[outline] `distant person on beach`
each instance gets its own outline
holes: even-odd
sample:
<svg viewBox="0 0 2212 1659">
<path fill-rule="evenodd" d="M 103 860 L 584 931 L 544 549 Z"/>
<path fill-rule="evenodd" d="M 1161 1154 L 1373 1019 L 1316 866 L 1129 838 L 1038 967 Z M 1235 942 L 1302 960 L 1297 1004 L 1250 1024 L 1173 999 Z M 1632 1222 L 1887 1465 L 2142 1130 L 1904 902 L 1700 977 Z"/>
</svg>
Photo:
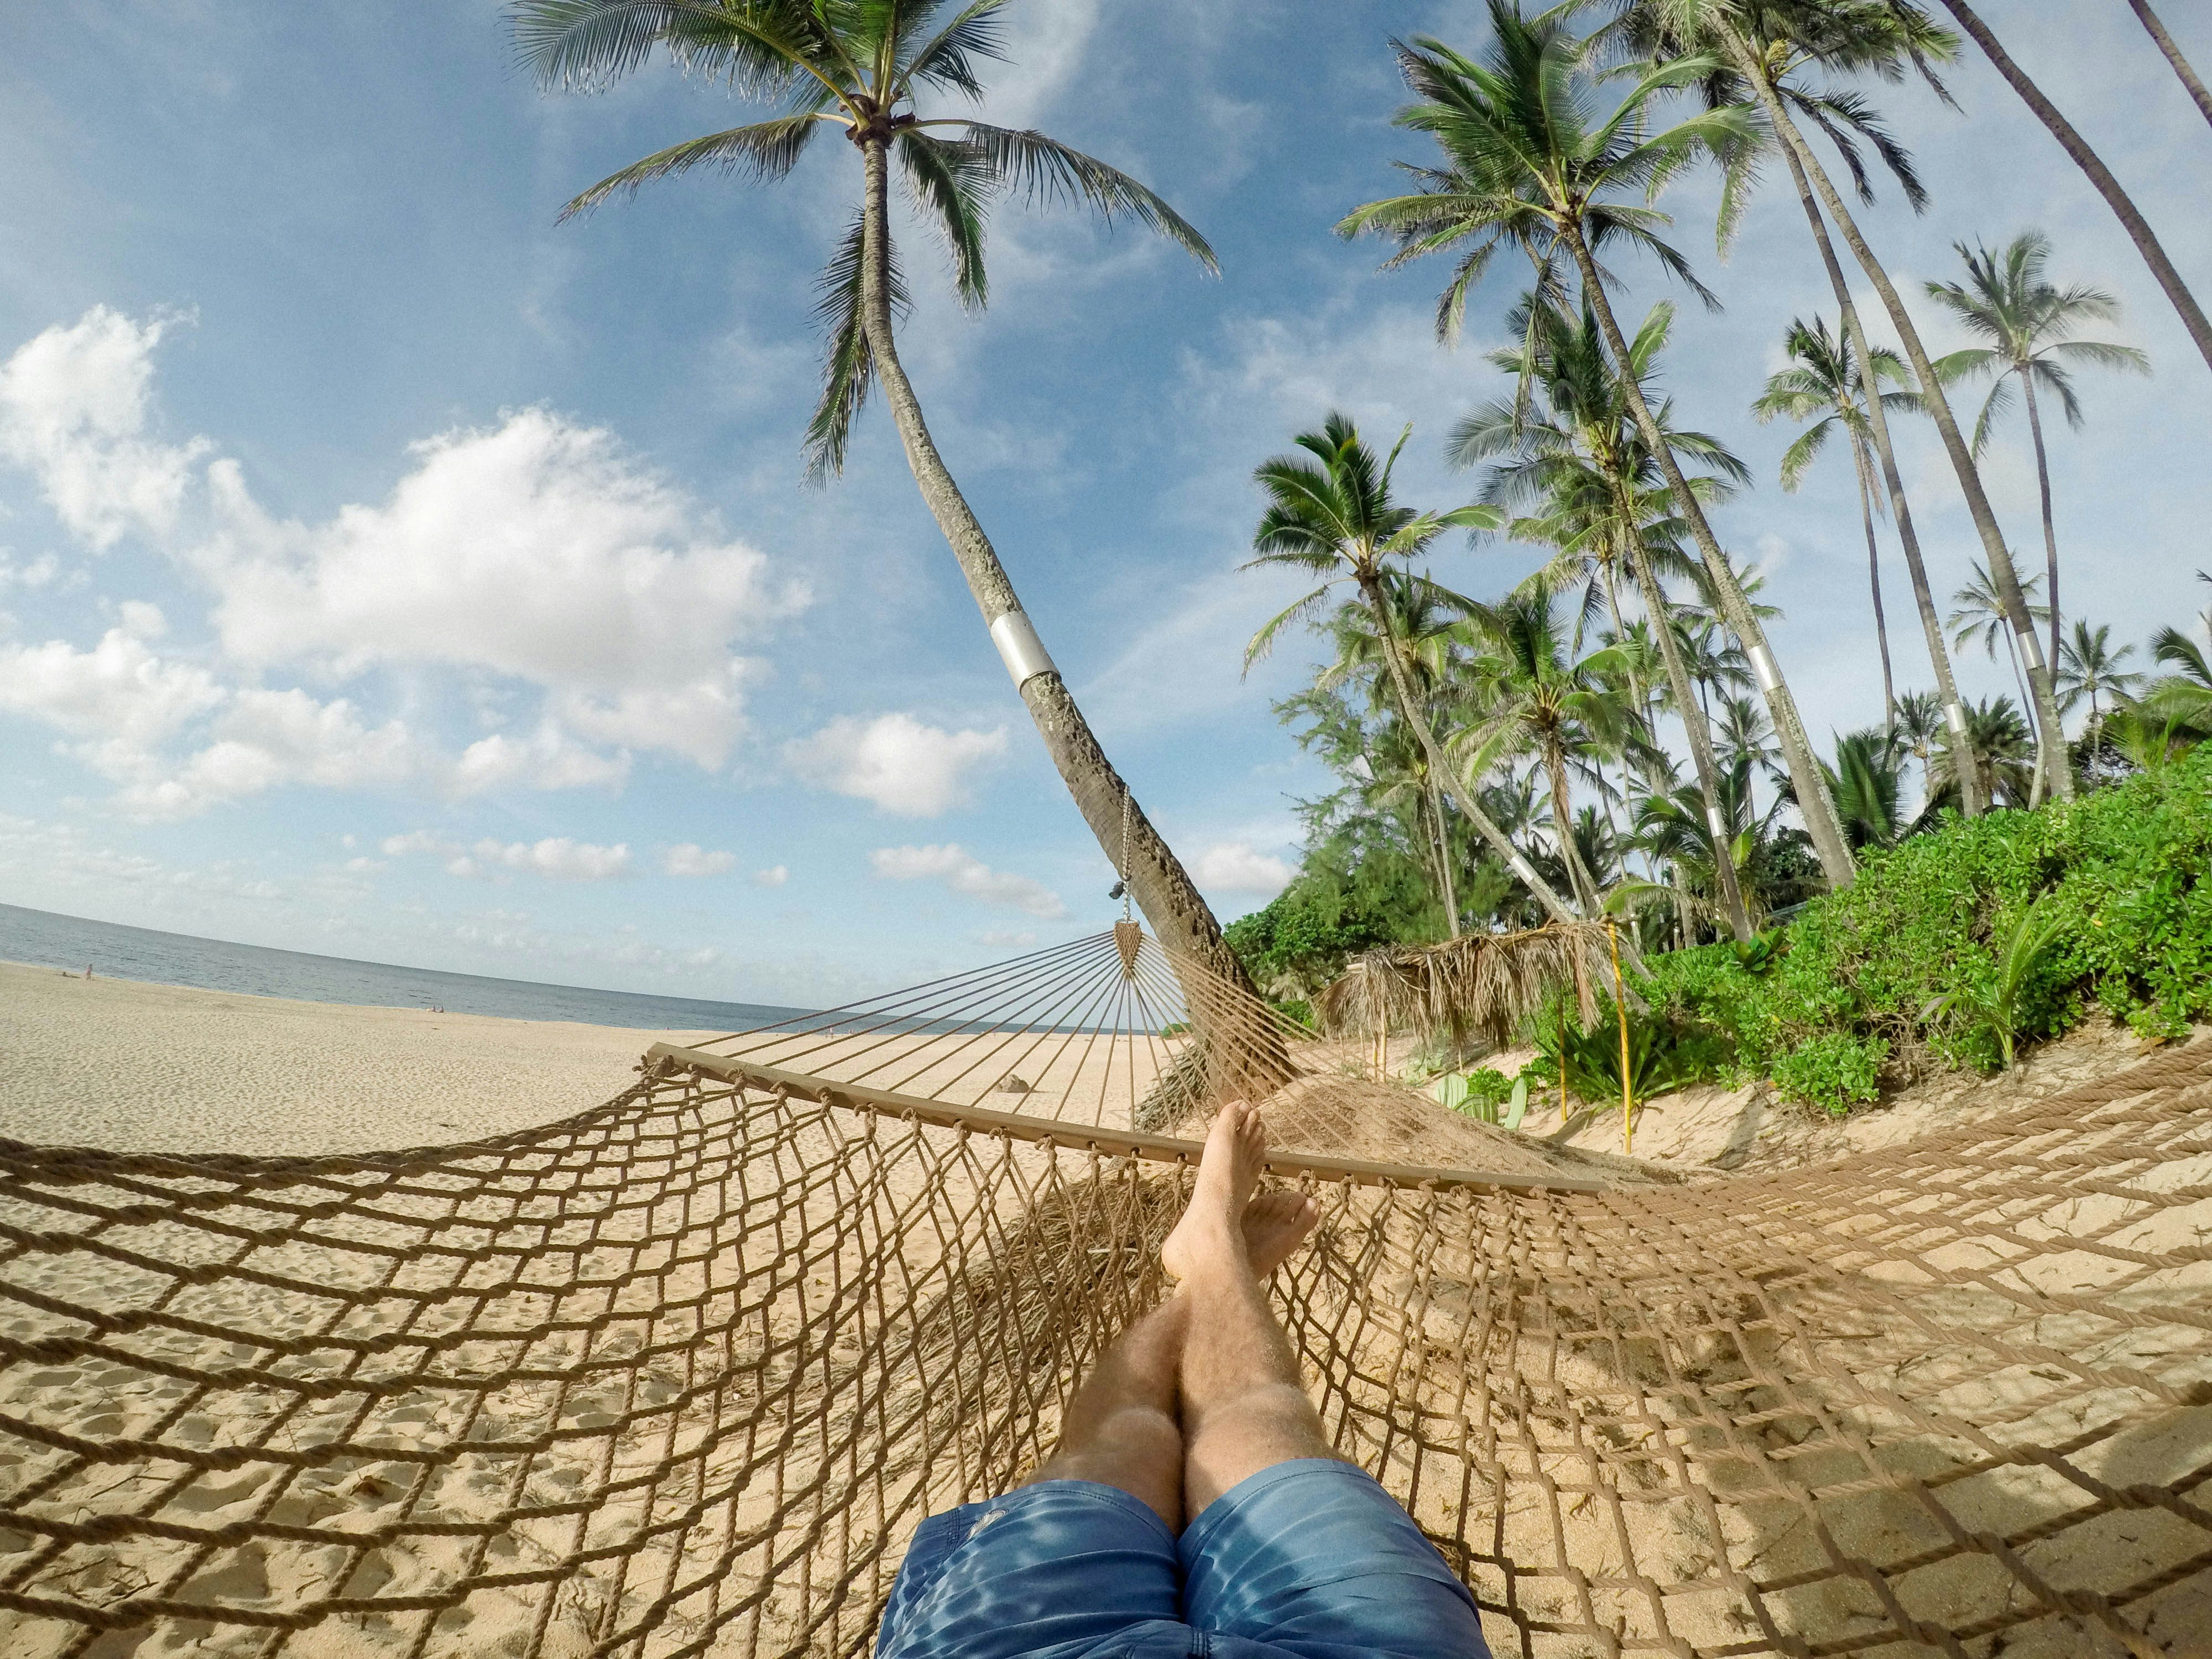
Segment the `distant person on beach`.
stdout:
<svg viewBox="0 0 2212 1659">
<path fill-rule="evenodd" d="M 1315 1200 L 1295 1193 L 1255 1195 L 1267 1146 L 1257 1110 L 1231 1102 L 1212 1122 L 1189 1204 L 1161 1250 L 1179 1288 L 1109 1347 L 1067 1406 L 1057 1452 L 1020 1488 L 931 1517 L 916 1531 L 884 1613 L 876 1659 L 1488 1659 L 1473 1597 L 1404 1510 L 1371 1477 L 1331 1450 L 1264 1284 L 1303 1243 L 1319 1218 Z"/>
</svg>

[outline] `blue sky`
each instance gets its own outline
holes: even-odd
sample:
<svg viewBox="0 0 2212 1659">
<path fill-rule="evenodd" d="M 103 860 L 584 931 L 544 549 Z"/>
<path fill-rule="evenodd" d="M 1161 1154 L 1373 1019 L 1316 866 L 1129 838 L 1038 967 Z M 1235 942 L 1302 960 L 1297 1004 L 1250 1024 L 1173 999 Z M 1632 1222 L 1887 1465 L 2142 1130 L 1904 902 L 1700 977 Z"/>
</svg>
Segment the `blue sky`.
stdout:
<svg viewBox="0 0 2212 1659">
<path fill-rule="evenodd" d="M 274 8 L 233 0 L 64 0 L 0 19 L 0 901 L 276 945 L 520 977 L 792 1002 L 889 986 L 1103 924 L 1111 874 L 1047 763 L 878 409 L 840 483 L 805 486 L 798 441 L 816 387 L 811 282 L 858 185 L 848 147 L 823 143 L 787 184 L 765 191 L 700 176 L 557 228 L 565 198 L 637 155 L 739 119 L 726 97 L 657 66 L 601 97 L 543 97 L 515 67 L 491 0 Z M 1443 430 L 1499 381 L 1480 356 L 1514 295 L 1502 270 L 1449 353 L 1429 332 L 1437 270 L 1376 275 L 1377 250 L 1328 234 L 1342 211 L 1391 187 L 1394 33 L 1480 42 L 1476 6 L 1027 0 L 987 115 L 1049 131 L 1144 177 L 1203 228 L 1223 258 L 1217 282 L 1163 243 L 1009 207 L 996 220 L 987 313 L 952 304 L 934 248 L 908 238 L 918 305 L 904 352 L 941 444 L 1102 739 L 1227 918 L 1262 902 L 1297 855 L 1293 799 L 1325 787 L 1268 711 L 1310 659 L 1298 648 L 1240 682 L 1241 642 L 1286 592 L 1237 569 L 1258 509 L 1249 469 L 1335 406 L 1387 438 L 1415 423 L 1400 480 L 1410 499 L 1444 506 L 1475 488 L 1441 464 Z M 1863 221 L 1908 293 L 1954 267 L 1950 240 L 2047 230 L 2059 276 L 2110 286 L 2154 378 L 2085 381 L 2087 430 L 2052 437 L 2070 605 L 2130 641 L 2195 614 L 2212 490 L 2201 454 L 2212 379 L 2102 204 L 1991 71 L 1971 58 L 1951 77 L 1963 116 L 1914 87 L 1877 89 L 1936 196 L 1917 222 L 1889 191 Z M 1773 481 L 1789 434 L 1747 416 L 1788 320 L 1828 299 L 1794 200 L 1770 190 L 1723 263 L 1702 179 L 1666 203 L 1724 313 L 1685 308 L 1665 375 L 1685 419 L 1735 443 L 1760 480 L 1718 522 L 1789 614 L 1775 640 L 1816 735 L 1879 717 L 1857 509 L 1840 459 L 1792 497 Z M 2212 289 L 2211 134 L 2125 9 L 1989 0 L 1984 15 L 2127 181 L 2202 294 Z M 1905 461 L 1936 583 L 1948 592 L 1977 550 L 1941 453 L 1923 427 Z M 2039 568 L 2033 480 L 2021 431 L 2008 429 L 1988 475 L 2009 536 Z M 1509 586 L 1535 556 L 1496 544 L 1444 554 L 1437 574 L 1476 594 Z M 1885 543 L 1893 642 L 1904 685 L 1929 683 L 1893 544 Z M 2212 28 L 2181 6 L 2166 20 L 2200 66 L 2212 65 Z M 1654 270 L 1628 265 L 1628 312 L 1669 295 Z M 2002 666 L 1966 657 L 1971 692 L 2008 690 Z M 1932 342 L 1962 343 L 1920 306 Z"/>
</svg>

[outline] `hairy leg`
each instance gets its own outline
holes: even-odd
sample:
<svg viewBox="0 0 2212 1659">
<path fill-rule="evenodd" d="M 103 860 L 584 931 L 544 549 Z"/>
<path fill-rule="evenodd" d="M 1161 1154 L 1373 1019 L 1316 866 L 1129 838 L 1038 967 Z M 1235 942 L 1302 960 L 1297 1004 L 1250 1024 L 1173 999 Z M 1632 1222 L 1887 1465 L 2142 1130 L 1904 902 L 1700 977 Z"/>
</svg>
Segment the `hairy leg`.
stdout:
<svg viewBox="0 0 2212 1659">
<path fill-rule="evenodd" d="M 1335 1456 L 1300 1382 L 1295 1354 L 1267 1298 L 1263 1279 L 1310 1233 L 1319 1214 L 1313 1200 L 1285 1194 L 1251 1198 L 1266 1154 L 1265 1130 L 1255 1111 L 1240 1102 L 1224 1106 L 1210 1131 L 1190 1205 L 1163 1248 L 1163 1263 L 1182 1281 L 1176 1298 L 1189 1304 L 1179 1375 L 1181 1417 L 1185 1454 L 1182 1495 L 1186 1522 L 1251 1474 L 1291 1459 Z M 1279 1220 L 1272 1249 L 1256 1255 L 1245 1219 L 1259 1206 L 1270 1206 Z"/>
<path fill-rule="evenodd" d="M 1181 1530 L 1184 1445 L 1177 1416 L 1178 1373 L 1189 1310 L 1188 1299 L 1177 1294 L 1133 1323 L 1105 1351 L 1068 1404 L 1057 1449 L 1025 1485 L 1058 1480 L 1091 1480 L 1115 1486 L 1136 1497 L 1160 1515 L 1172 1532 Z"/>
<path fill-rule="evenodd" d="M 1180 1376 L 1193 1305 L 1191 1296 L 1180 1291 L 1131 1326 L 1104 1353 L 1069 1403 L 1055 1455 L 1024 1485 L 1054 1480 L 1088 1480 L 1110 1485 L 1140 1498 L 1178 1531 L 1184 1519 L 1182 1492 L 1187 1454 L 1179 1420 Z M 1243 1208 L 1237 1230 L 1254 1271 L 1263 1278 L 1291 1254 L 1310 1232 L 1316 1212 L 1311 1200 L 1294 1193 L 1254 1197 Z"/>
</svg>

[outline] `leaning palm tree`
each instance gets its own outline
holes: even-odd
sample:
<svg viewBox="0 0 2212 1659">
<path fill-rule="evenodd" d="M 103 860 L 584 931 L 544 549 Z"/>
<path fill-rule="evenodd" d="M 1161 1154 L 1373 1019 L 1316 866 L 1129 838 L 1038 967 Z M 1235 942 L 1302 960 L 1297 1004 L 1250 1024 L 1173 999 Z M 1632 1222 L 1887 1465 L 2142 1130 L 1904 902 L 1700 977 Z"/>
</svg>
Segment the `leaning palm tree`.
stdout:
<svg viewBox="0 0 2212 1659">
<path fill-rule="evenodd" d="M 1554 838 L 1585 915 L 1597 915 L 1601 903 L 1597 882 L 1572 833 L 1575 819 L 1570 777 L 1572 757 L 1619 751 L 1630 726 L 1630 704 L 1620 686 L 1623 658 L 1611 647 L 1577 659 L 1550 593 L 1540 591 L 1514 595 L 1485 612 L 1481 622 L 1490 650 L 1469 672 L 1480 687 L 1478 715 L 1458 741 L 1468 774 L 1479 776 L 1510 760 L 1528 757 L 1540 764 L 1550 788 Z"/>
<path fill-rule="evenodd" d="M 2027 684 L 2006 609 L 1986 570 L 1978 563 L 1972 565 L 1970 580 L 1954 594 L 1954 607 L 1947 620 L 1955 647 L 1963 649 L 1978 639 L 1992 661 L 1996 659 L 1999 641 L 2002 641 L 2022 698 L 2027 696 Z M 2037 600 L 2040 580 L 2031 576 L 2021 586 L 2032 616 L 2039 622 L 2047 612 Z"/>
<path fill-rule="evenodd" d="M 1942 0 L 1942 3 L 2089 179 L 2120 222 L 2184 323 L 2209 365 L 2212 367 L 2212 324 L 2133 200 L 2088 143 L 2013 59 L 1966 0 Z"/>
<path fill-rule="evenodd" d="M 2174 70 L 2204 118 L 2212 124 L 2212 94 L 2197 75 L 2147 0 L 2129 0 L 2130 6 Z"/>
<path fill-rule="evenodd" d="M 2145 677 L 2142 672 L 2126 669 L 2124 665 L 2137 650 L 2134 644 L 2124 644 L 2115 650 L 2110 646 L 2110 624 L 2100 624 L 2093 630 L 2085 621 L 2075 618 L 2071 638 L 2063 644 L 2058 681 L 2062 708 L 2069 714 L 2086 698 L 2090 709 L 2087 731 L 2093 738 L 2102 723 L 2101 701 L 2108 699 L 2117 703 L 2127 701 Z"/>
<path fill-rule="evenodd" d="M 1681 254 L 1656 234 L 1667 219 L 1650 207 L 1619 199 L 1632 191 L 1647 199 L 1703 156 L 1729 157 L 1749 142 L 1752 126 L 1742 110 L 1709 110 L 1668 128 L 1654 125 L 1656 103 L 1705 72 L 1703 60 L 1682 60 L 1642 75 L 1602 118 L 1589 97 L 1598 76 L 1557 12 L 1528 20 L 1511 0 L 1489 0 L 1493 40 L 1477 62 L 1430 38 L 1394 44 L 1402 74 L 1419 100 L 1397 112 L 1395 124 L 1431 135 L 1443 154 L 1442 167 L 1411 168 L 1420 189 L 1359 207 L 1338 224 L 1340 234 L 1382 234 L 1399 244 L 1394 266 L 1435 252 L 1459 250 L 1459 258 L 1438 305 L 1439 335 L 1455 336 L 1468 293 L 1500 248 L 1516 247 L 1534 263 L 1538 300 L 1550 301 L 1564 291 L 1563 261 L 1571 264 L 1605 337 L 1633 417 L 1698 547 L 1715 599 L 1753 661 L 1801 793 L 1802 809 L 1832 886 L 1847 886 L 1855 872 L 1799 714 L 1760 627 L 1630 366 L 1632 353 L 1606 294 L 1598 258 L 1613 245 L 1644 250 L 1711 302 Z"/>
<path fill-rule="evenodd" d="M 2051 482 L 2037 394 L 2038 385 L 2057 398 L 2069 426 L 2079 429 L 2083 418 L 2068 369 L 2077 365 L 2149 374 L 2148 358 L 2134 346 L 2065 337 L 2084 323 L 2114 320 L 2119 302 L 2103 290 L 2079 283 L 2062 289 L 2045 278 L 2051 244 L 2040 232 L 2030 230 L 2016 237 L 2000 253 L 1954 243 L 1969 271 L 1966 283 L 1928 282 L 1927 291 L 1969 330 L 1991 343 L 1950 354 L 1936 366 L 1946 380 L 1979 374 L 1993 375 L 1993 385 L 1977 422 L 1974 446 L 1978 457 L 1986 448 L 1994 419 L 2008 405 L 2011 380 L 2017 379 L 2024 400 L 2035 457 L 2045 549 L 2051 661 L 2061 663 L 2061 607 Z"/>
<path fill-rule="evenodd" d="M 1910 0 L 1609 0 L 1621 13 L 1607 33 L 1630 54 L 1654 58 L 1710 52 L 1719 63 L 1701 89 L 1709 102 L 1754 104 L 1784 163 L 1838 308 L 1840 326 L 1863 383 L 1881 379 L 1851 290 L 1834 249 L 1813 179 L 1833 199 L 1834 187 L 1795 125 L 1799 118 L 1826 134 L 1836 146 L 1864 204 L 1875 198 L 1857 143 L 1863 139 L 1896 178 L 1915 212 L 1923 211 L 1928 198 L 1906 153 L 1859 94 L 1806 85 L 1806 70 L 1899 81 L 1910 65 L 1947 98 L 1935 70 L 1954 57 L 1959 40 Z M 1966 716 L 1884 408 L 1878 402 L 1868 407 L 1869 433 L 1937 684 L 1936 694 L 1951 732 L 1963 738 Z M 1724 238 L 1732 228 L 1740 201 L 1720 216 Z M 1961 805 L 1967 817 L 1981 810 L 1969 787 Z M 1747 181 L 1757 171 L 1747 165 L 1737 170 Z"/>
<path fill-rule="evenodd" d="M 1246 669 L 1269 653 L 1285 626 L 1314 617 L 1338 584 L 1350 582 L 1368 607 L 1384 644 L 1382 658 L 1399 699 L 1401 714 L 1421 743 L 1431 776 L 1442 781 L 1462 812 L 1556 921 L 1571 921 L 1574 913 L 1485 811 L 1466 778 L 1448 762 L 1412 684 L 1404 645 L 1392 629 L 1383 587 L 1393 561 L 1409 564 L 1450 528 L 1496 529 L 1504 515 L 1494 507 L 1474 504 L 1441 514 L 1419 512 L 1391 500 L 1391 477 L 1411 427 L 1381 462 L 1347 416 L 1332 412 L 1320 431 L 1301 434 L 1294 441 L 1306 453 L 1279 455 L 1263 463 L 1255 474 L 1269 501 L 1254 536 L 1255 556 L 1242 568 L 1289 568 L 1320 580 L 1320 584 L 1262 625 L 1247 647 Z"/>
<path fill-rule="evenodd" d="M 907 295 L 889 232 L 889 176 L 895 160 L 921 219 L 940 233 L 951 255 L 955 290 L 966 305 L 980 307 L 988 294 L 983 253 L 989 209 L 1000 196 L 1082 202 L 1109 223 L 1126 215 L 1187 250 L 1210 272 L 1217 267 L 1206 240 L 1158 196 L 1115 168 L 1036 131 L 999 127 L 957 112 L 958 100 L 980 100 L 985 64 L 1003 56 L 997 27 L 1008 0 L 973 0 L 949 15 L 942 0 L 515 0 L 509 9 L 519 54 L 546 88 L 592 90 L 613 83 L 663 52 L 684 71 L 781 109 L 771 118 L 684 142 L 618 170 L 571 200 L 562 216 L 569 218 L 652 182 L 704 168 L 765 182 L 785 179 L 823 132 L 841 132 L 859 153 L 860 198 L 821 277 L 819 313 L 827 335 L 823 389 L 805 437 L 811 470 L 819 477 L 842 469 L 853 426 L 873 384 L 880 382 L 912 471 L 1055 764 L 1098 841 L 1161 939 L 1223 972 L 1242 974 L 1196 886 L 1115 774 L 1024 610 L 999 557 L 939 453 L 897 353 L 894 325 Z"/>
<path fill-rule="evenodd" d="M 1855 473 L 1869 560 L 1874 613 L 1883 676 L 1886 722 L 1894 724 L 1897 705 L 1881 594 L 1879 554 L 1873 521 L 1880 506 L 1873 487 L 1875 468 L 1869 402 L 1858 366 L 1820 318 L 1810 325 L 1793 319 L 1784 344 L 1796 366 L 1771 374 L 1752 410 L 1763 423 L 1779 416 L 1813 423 L 1784 451 L 1779 477 L 1785 491 L 1793 493 L 1801 486 L 1805 471 L 1837 430 L 1845 434 Z M 1883 348 L 1871 356 L 1875 380 L 1901 386 L 1909 383 L 1904 365 L 1896 354 Z M 1888 409 L 1917 410 L 1920 399 L 1909 390 L 1884 392 L 1878 400 Z"/>
<path fill-rule="evenodd" d="M 1522 586 L 1547 592 L 1578 578 L 1604 594 L 1616 641 L 1626 638 L 1616 574 L 1624 565 L 1638 585 L 1712 820 L 1718 814 L 1711 736 L 1671 619 L 1677 615 L 1662 580 L 1697 573 L 1680 545 L 1687 529 L 1672 510 L 1673 495 L 1639 430 L 1593 313 L 1586 304 L 1577 319 L 1531 295 L 1514 314 L 1513 329 L 1523 343 L 1492 353 L 1492 362 L 1516 377 L 1517 396 L 1480 407 L 1454 428 L 1449 453 L 1455 466 L 1491 462 L 1482 498 L 1496 505 L 1535 509 L 1509 526 L 1514 538 L 1559 549 L 1558 556 Z M 1689 487 L 1701 502 L 1724 501 L 1749 471 L 1717 437 L 1675 427 L 1671 403 L 1662 401 L 1653 418 L 1670 451 L 1698 471 L 1686 473 Z M 1647 314 L 1629 349 L 1629 372 L 1644 382 L 1654 378 L 1675 313 L 1663 301 Z M 1722 866 L 1723 911 L 1737 938 L 1748 940 L 1752 929 L 1729 868 Z M 1638 677 L 1646 653 L 1623 652 L 1632 696 L 1652 747 L 1657 741 Z"/>
<path fill-rule="evenodd" d="M 1714 54 L 1749 86 L 1802 190 L 1808 183 L 1878 294 L 1899 339 L 1958 482 L 2012 626 L 2022 636 L 2046 786 L 2063 799 L 2071 797 L 2074 786 L 2051 686 L 2051 666 L 2043 658 L 1996 517 L 1914 321 L 1885 267 L 1878 261 L 1843 197 L 1812 149 L 1782 95 L 1771 47 L 1783 44 L 1832 54 L 1839 67 L 1852 67 L 1843 44 L 1860 40 L 1866 66 L 1881 73 L 1902 54 L 1923 64 L 1942 46 L 1913 0 L 1878 0 L 1899 27 L 1887 58 L 1878 33 L 1866 34 L 1855 21 L 1837 31 L 1832 20 L 1864 16 L 1868 9 L 1844 0 L 1636 0 L 1664 17 L 1664 35 L 1702 65 Z M 1864 377 L 1875 378 L 1855 307 L 1846 307 L 1843 322 Z M 1826 223 L 1815 214 L 1814 229 L 1838 294 L 1847 294 L 1826 239 Z M 1923 629 L 1934 636 L 1931 594 L 1923 601 Z M 1892 474 L 1893 510 L 1904 499 Z M 1907 541 L 1908 565 L 1917 560 L 1914 544 Z M 1939 683 L 1948 670 L 1938 654 Z"/>
</svg>

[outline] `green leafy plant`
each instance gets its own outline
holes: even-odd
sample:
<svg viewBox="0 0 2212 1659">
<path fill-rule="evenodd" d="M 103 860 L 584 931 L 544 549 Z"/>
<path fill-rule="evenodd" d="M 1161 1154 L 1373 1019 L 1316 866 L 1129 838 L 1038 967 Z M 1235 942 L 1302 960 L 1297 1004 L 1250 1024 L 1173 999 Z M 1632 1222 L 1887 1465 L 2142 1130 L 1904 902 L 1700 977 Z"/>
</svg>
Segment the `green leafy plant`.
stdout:
<svg viewBox="0 0 2212 1659">
<path fill-rule="evenodd" d="M 1727 1066 L 1726 1047 L 1713 1036 L 1631 1010 L 1628 1021 L 1628 1094 L 1636 1103 L 1715 1077 Z M 1620 1103 L 1623 1093 L 1621 1033 L 1617 1012 L 1607 1008 L 1599 1023 L 1588 1030 L 1553 1021 L 1537 1036 L 1538 1058 L 1528 1069 L 1542 1080 L 1557 1084 L 1563 1051 L 1569 1090 L 1595 1106 Z"/>
<path fill-rule="evenodd" d="M 1433 1089 L 1437 1099 L 1445 1106 L 1485 1122 L 1498 1122 L 1501 1105 L 1513 1095 L 1515 1082 L 1496 1068 L 1485 1066 L 1463 1073 L 1447 1073 L 1438 1079 Z"/>
<path fill-rule="evenodd" d="M 1879 1070 L 1889 1054 L 1888 1043 L 1880 1037 L 1863 1038 L 1846 1032 L 1826 1032 L 1807 1039 L 1774 1064 L 1772 1077 L 1776 1086 L 1788 1097 L 1826 1109 L 1832 1116 L 1846 1115 L 1852 1103 L 1869 1103 L 1877 1098 Z"/>
<path fill-rule="evenodd" d="M 1920 1014 L 1923 1022 L 1960 1021 L 1993 1044 L 2002 1066 L 2008 1069 L 2014 1062 L 2018 1040 L 2034 1006 L 2035 984 L 2051 949 L 2066 930 L 2069 921 L 2047 893 L 2026 907 L 2001 937 L 1993 965 L 1978 966 L 1966 983 L 1929 1000 Z"/>
</svg>

